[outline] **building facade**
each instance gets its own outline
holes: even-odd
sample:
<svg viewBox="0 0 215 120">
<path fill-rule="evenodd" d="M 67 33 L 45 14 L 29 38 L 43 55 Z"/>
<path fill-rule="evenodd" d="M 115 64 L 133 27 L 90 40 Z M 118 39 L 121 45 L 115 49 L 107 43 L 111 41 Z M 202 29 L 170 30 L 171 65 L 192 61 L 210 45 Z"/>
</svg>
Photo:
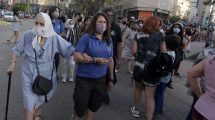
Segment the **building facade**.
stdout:
<svg viewBox="0 0 215 120">
<path fill-rule="evenodd" d="M 190 4 L 193 4 L 193 6 L 191 10 L 191 14 L 189 16 L 188 22 L 191 24 L 195 24 L 199 25 L 203 27 L 207 27 L 209 25 L 209 21 L 213 21 L 214 23 L 214 14 L 213 5 L 205 5 L 203 4 L 204 0 L 195 0 Z"/>
<path fill-rule="evenodd" d="M 124 0 L 125 6 L 127 7 L 126 9 L 128 17 L 134 16 L 137 19 L 144 19 L 149 16 L 158 16 L 162 18 L 167 18 L 171 12 L 171 11 L 173 8 L 174 0 Z M 168 2 L 168 6 L 167 4 Z"/>
</svg>

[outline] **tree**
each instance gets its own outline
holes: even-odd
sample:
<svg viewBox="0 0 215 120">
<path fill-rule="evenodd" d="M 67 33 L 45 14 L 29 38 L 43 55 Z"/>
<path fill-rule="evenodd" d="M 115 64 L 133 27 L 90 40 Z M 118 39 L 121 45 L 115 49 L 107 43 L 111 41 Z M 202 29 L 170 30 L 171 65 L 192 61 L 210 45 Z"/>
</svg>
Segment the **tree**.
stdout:
<svg viewBox="0 0 215 120">
<path fill-rule="evenodd" d="M 173 15 L 175 16 L 171 16 L 169 19 L 170 22 L 173 23 L 177 22 L 181 20 L 180 16 Z"/>
<path fill-rule="evenodd" d="M 29 8 L 29 4 L 21 3 L 16 3 L 14 7 L 13 6 L 13 11 L 16 12 L 20 11 L 27 12 L 28 12 Z"/>
<path fill-rule="evenodd" d="M 114 0 L 75 0 L 75 2 L 74 6 L 77 6 L 77 8 L 79 11 L 80 12 L 84 14 L 85 15 L 89 16 L 93 15 L 98 12 L 106 6 L 104 5 L 108 5 L 112 6 L 114 2 Z"/>
<path fill-rule="evenodd" d="M 204 0 L 203 3 L 205 5 L 214 5 L 215 4 L 215 0 Z"/>
</svg>

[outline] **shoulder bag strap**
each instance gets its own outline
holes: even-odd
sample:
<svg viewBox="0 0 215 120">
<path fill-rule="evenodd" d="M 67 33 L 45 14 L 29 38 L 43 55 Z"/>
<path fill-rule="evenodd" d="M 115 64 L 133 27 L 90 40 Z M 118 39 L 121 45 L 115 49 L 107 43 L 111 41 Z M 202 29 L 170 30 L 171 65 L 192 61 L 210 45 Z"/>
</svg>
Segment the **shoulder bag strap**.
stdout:
<svg viewBox="0 0 215 120">
<path fill-rule="evenodd" d="M 52 58 L 50 59 L 53 59 L 53 66 L 51 75 L 51 79 L 52 81 L 54 69 L 55 65 L 55 61 L 54 56 L 56 55 L 53 55 L 54 48 L 53 50 L 53 48 L 54 44 L 53 46 L 54 43 L 52 39 Z"/>
<path fill-rule="evenodd" d="M 122 32 L 120 33 L 123 34 L 124 33 L 128 26 L 126 24 L 126 26 Z"/>
<path fill-rule="evenodd" d="M 37 59 L 36 51 L 34 47 L 33 49 L 35 56 L 35 62 L 36 60 L 35 64 L 36 62 L 36 67 L 38 75 L 40 75 L 39 70 Z"/>
</svg>

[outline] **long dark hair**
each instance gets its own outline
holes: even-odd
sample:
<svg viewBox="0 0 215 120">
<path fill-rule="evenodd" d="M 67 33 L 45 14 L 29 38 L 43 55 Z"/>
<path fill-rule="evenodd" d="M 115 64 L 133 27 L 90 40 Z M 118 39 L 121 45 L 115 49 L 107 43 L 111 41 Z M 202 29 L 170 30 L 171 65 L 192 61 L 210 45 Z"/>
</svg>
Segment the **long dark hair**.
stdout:
<svg viewBox="0 0 215 120">
<path fill-rule="evenodd" d="M 103 13 L 97 13 L 91 20 L 91 22 L 87 30 L 87 33 L 89 33 L 89 35 L 94 36 L 96 32 L 96 22 L 99 17 L 102 16 L 104 17 L 107 23 L 106 22 L 107 25 L 106 26 L 107 28 L 103 34 L 103 38 L 106 39 L 107 44 L 110 45 L 110 39 L 111 41 L 110 32 L 110 22 L 107 16 Z"/>
<path fill-rule="evenodd" d="M 183 40 L 184 33 L 183 26 L 179 23 L 175 23 L 167 30 L 166 35 L 176 34 L 173 32 L 173 29 L 176 24 L 177 25 L 179 26 L 180 32 L 176 35 L 179 35 L 181 39 L 182 42 Z"/>
<path fill-rule="evenodd" d="M 49 9 L 49 15 L 52 21 L 54 19 L 53 15 L 51 14 L 57 10 L 55 9 L 59 9 L 59 14 L 60 12 L 60 8 L 56 6 L 51 6 Z"/>
</svg>

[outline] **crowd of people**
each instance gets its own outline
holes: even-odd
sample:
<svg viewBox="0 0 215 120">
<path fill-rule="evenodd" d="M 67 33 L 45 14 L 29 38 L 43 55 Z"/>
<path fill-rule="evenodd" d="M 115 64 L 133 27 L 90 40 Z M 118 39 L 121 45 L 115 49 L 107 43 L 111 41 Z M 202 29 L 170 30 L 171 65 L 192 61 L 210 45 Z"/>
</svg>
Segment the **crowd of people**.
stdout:
<svg viewBox="0 0 215 120">
<path fill-rule="evenodd" d="M 198 35 L 205 39 L 207 48 L 202 52 L 206 57 L 200 59 L 188 73 L 189 80 L 188 85 L 191 89 L 194 100 L 191 110 L 187 117 L 187 120 L 214 120 L 215 96 L 215 85 L 213 72 L 214 66 L 214 41 L 212 28 L 206 35 L 201 32 L 195 34 L 193 26 L 185 26 L 180 23 L 175 23 L 168 27 L 165 26 L 160 18 L 153 16 L 149 17 L 144 20 L 137 20 L 133 17 L 129 18 L 121 18 L 115 19 L 114 10 L 109 7 L 93 16 L 86 17 L 83 19 L 80 13 L 67 15 L 67 17 L 60 16 L 60 8 L 53 6 L 46 13 L 40 12 L 36 17 L 33 29 L 24 32 L 20 39 L 13 48 L 13 54 L 11 62 L 8 68 L 8 73 L 14 72 L 17 58 L 22 57 L 22 65 L 21 74 L 23 98 L 23 102 L 26 114 L 26 120 L 41 120 L 41 106 L 51 98 L 56 91 L 57 83 L 59 79 L 64 83 L 68 81 L 73 82 L 75 79 L 75 86 L 73 95 L 74 107 L 74 112 L 72 115 L 72 120 L 77 120 L 82 117 L 86 120 L 93 120 L 93 117 L 103 103 L 108 104 L 111 102 L 108 94 L 113 86 L 117 83 L 117 75 L 123 60 L 128 63 L 126 67 L 128 74 L 132 74 L 135 82 L 134 98 L 134 105 L 130 109 L 133 116 L 137 118 L 140 117 L 141 107 L 141 102 L 142 90 L 145 94 L 146 120 L 152 120 L 154 116 L 163 112 L 164 102 L 164 95 L 166 87 L 173 88 L 171 83 L 173 75 L 180 75 L 178 71 L 185 53 L 190 51 L 190 44 L 193 36 Z M 199 86 L 197 77 L 201 77 L 205 87 L 204 92 Z M 62 60 L 62 75 L 57 75 L 59 64 Z M 41 80 L 44 84 L 45 85 L 38 84 Z M 37 91 L 39 88 L 42 92 L 40 93 Z"/>
</svg>

